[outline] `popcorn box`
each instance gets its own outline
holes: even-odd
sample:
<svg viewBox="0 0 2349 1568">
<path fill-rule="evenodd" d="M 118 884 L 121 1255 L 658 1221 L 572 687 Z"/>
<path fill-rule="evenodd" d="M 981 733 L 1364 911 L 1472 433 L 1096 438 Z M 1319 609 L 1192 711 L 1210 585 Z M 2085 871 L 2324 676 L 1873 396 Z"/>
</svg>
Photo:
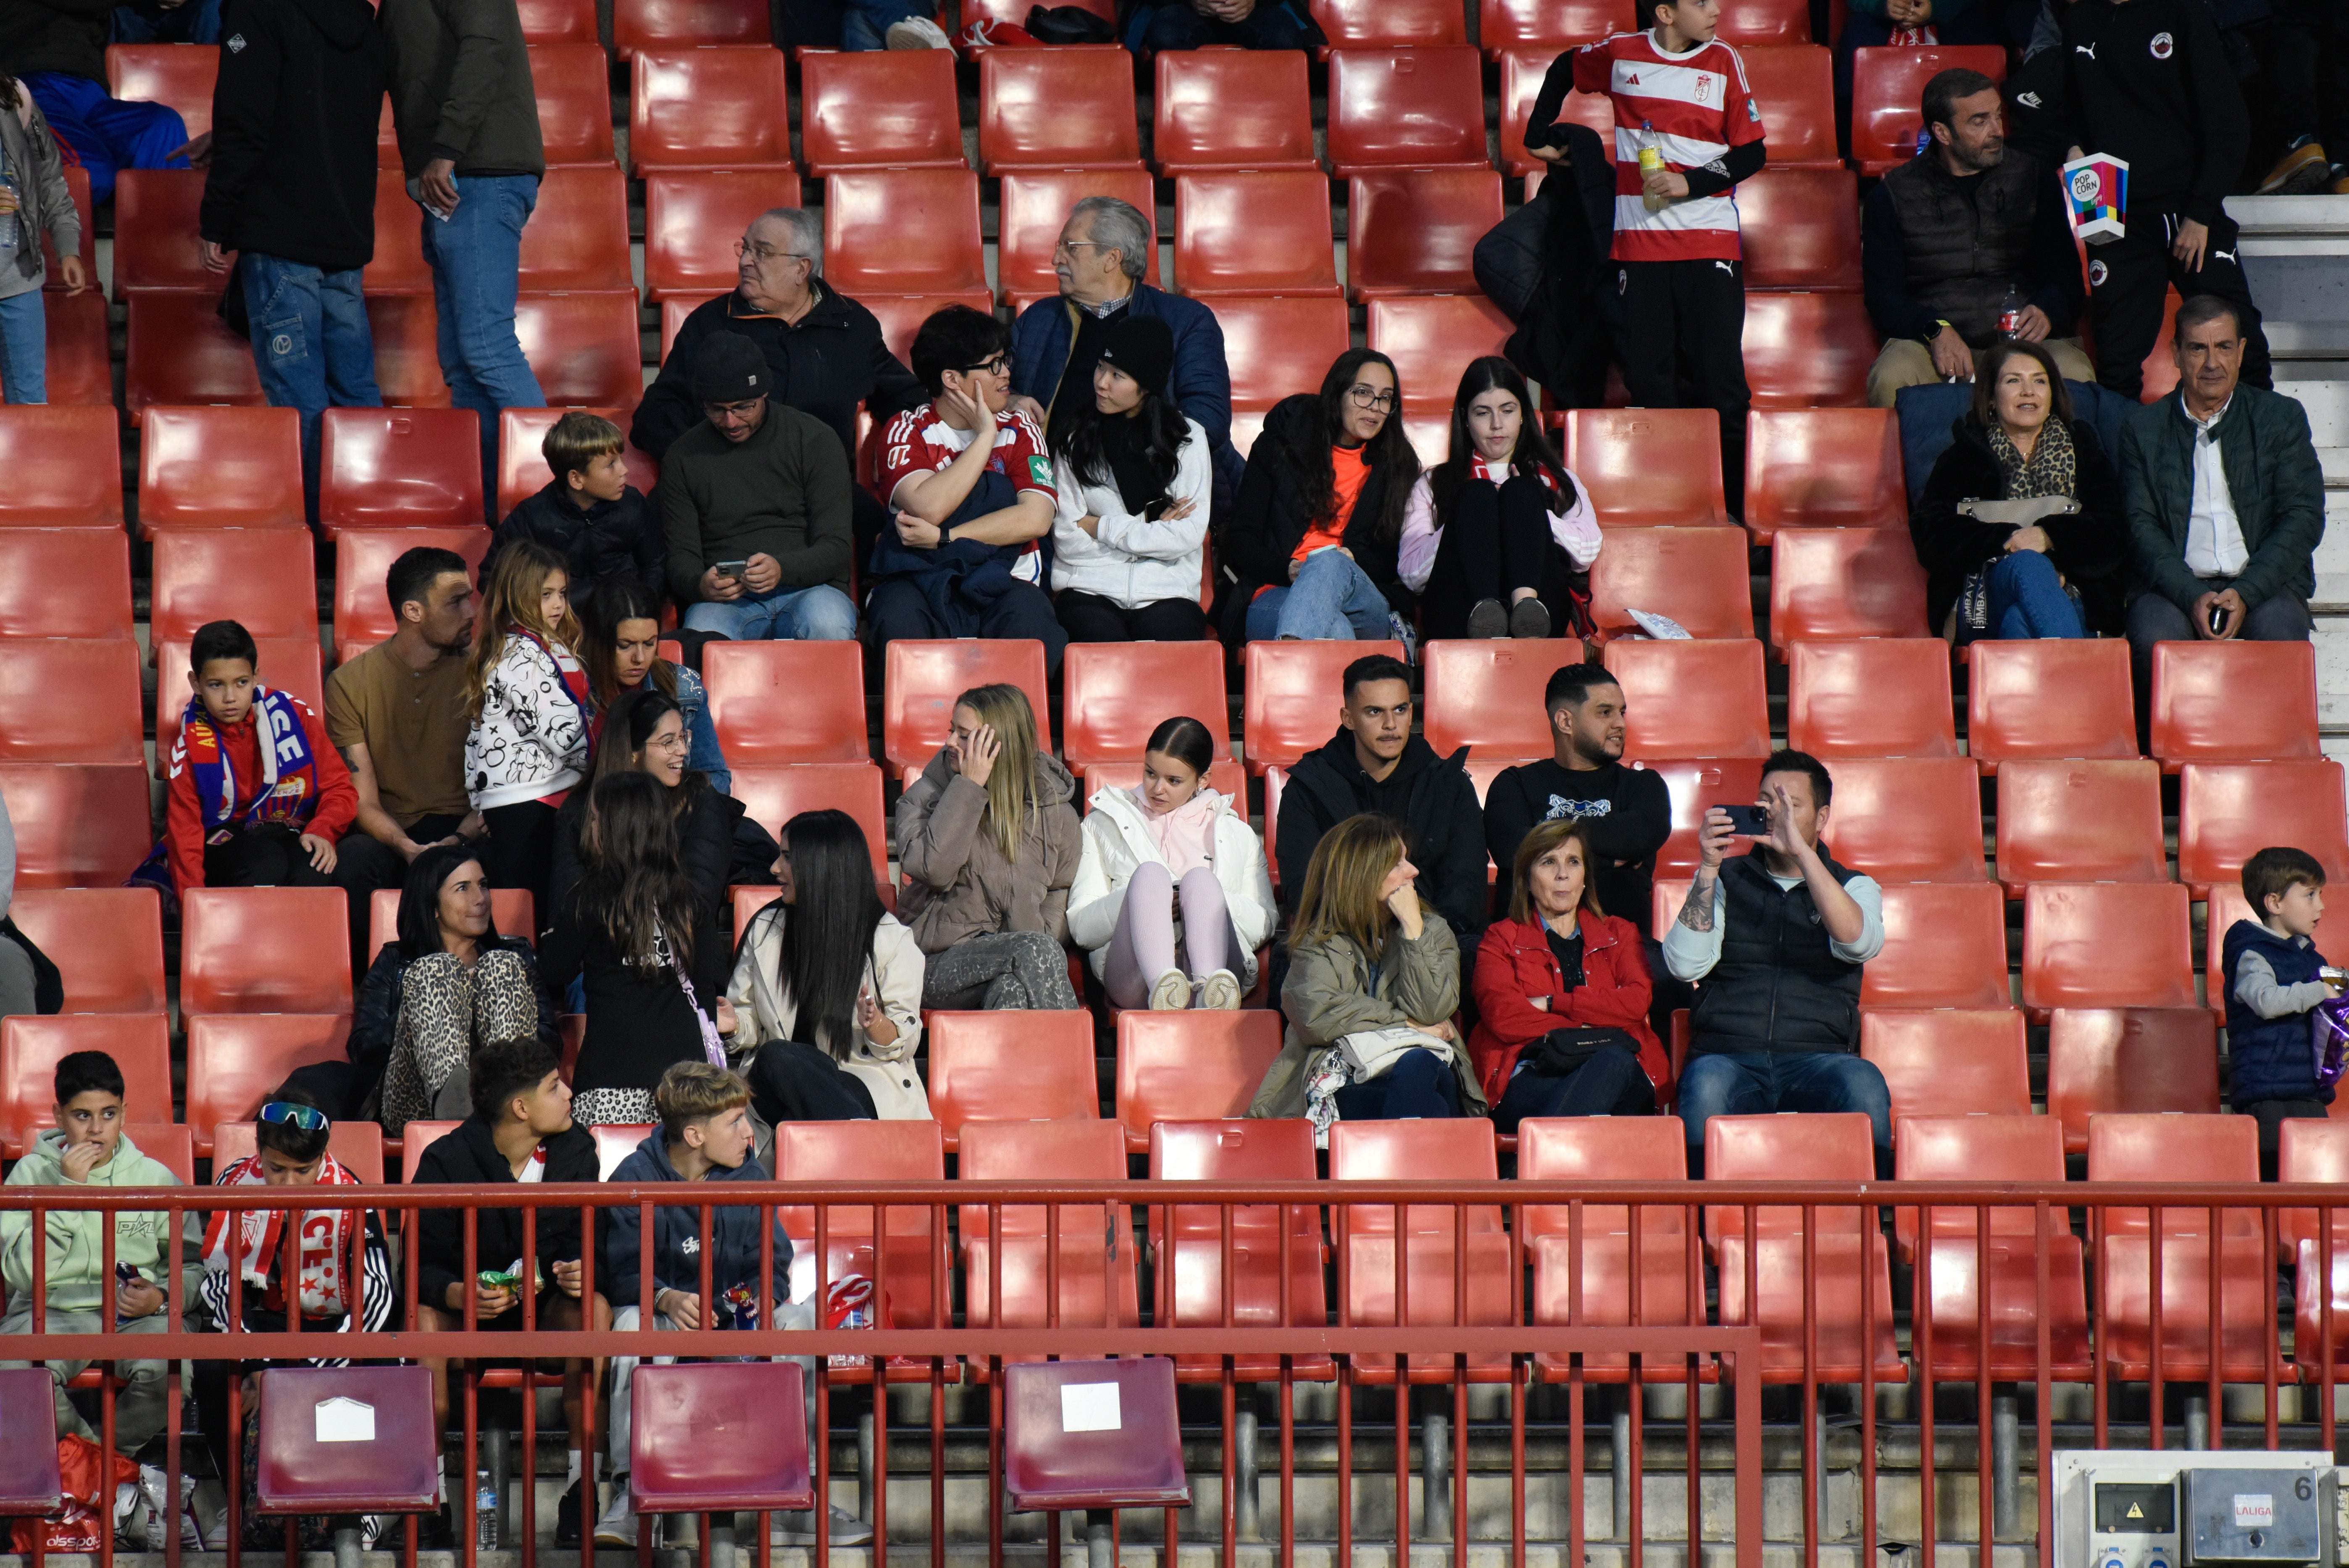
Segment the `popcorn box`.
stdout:
<svg viewBox="0 0 2349 1568">
<path fill-rule="evenodd" d="M 2107 154 L 2096 153 L 2063 164 L 2061 171 L 2071 225 L 2076 239 L 2090 244 L 2104 243 L 2124 235 L 2128 162 Z"/>
</svg>

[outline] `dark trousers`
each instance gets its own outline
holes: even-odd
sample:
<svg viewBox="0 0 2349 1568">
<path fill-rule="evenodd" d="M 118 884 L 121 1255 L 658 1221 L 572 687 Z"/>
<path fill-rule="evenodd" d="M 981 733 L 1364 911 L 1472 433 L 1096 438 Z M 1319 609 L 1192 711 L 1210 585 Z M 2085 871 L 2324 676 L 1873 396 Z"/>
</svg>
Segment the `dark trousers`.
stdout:
<svg viewBox="0 0 2349 1568">
<path fill-rule="evenodd" d="M 1202 641 L 1207 631 L 1206 614 L 1194 598 L 1163 599 L 1129 609 L 1108 598 L 1073 590 L 1062 590 L 1055 602 L 1059 621 L 1071 641 L 1092 643 L 1131 641 Z"/>
<path fill-rule="evenodd" d="M 1564 625 L 1563 610 L 1580 575 L 1550 534 L 1549 492 L 1535 478 L 1516 474 L 1499 486 L 1474 478 L 1464 483 L 1452 515 L 1438 533 L 1437 553 L 1421 607 L 1423 636 L 1430 639 L 1464 637 L 1469 611 L 1483 599 L 1506 602 L 1516 588 L 1531 587 L 1552 612 L 1554 628 Z"/>
<path fill-rule="evenodd" d="M 875 1110 L 869 1089 L 859 1077 L 843 1070 L 826 1050 L 800 1041 L 770 1042 L 758 1049 L 744 1075 L 751 1089 L 753 1108 L 770 1126 L 793 1121 L 875 1119 Z"/>
<path fill-rule="evenodd" d="M 331 880 L 349 896 L 354 978 L 362 980 L 375 955 L 368 942 L 371 896 L 377 889 L 402 888 L 406 878 L 409 862 L 395 849 L 354 826 L 337 844 L 337 863 Z M 459 815 L 433 814 L 419 818 L 408 829 L 412 839 L 421 846 L 455 835 L 462 819 Z"/>
<path fill-rule="evenodd" d="M 1168 4 L 1137 5 L 1127 27 L 1126 46 L 1135 55 L 1146 57 L 1162 50 L 1189 50 L 1214 46 L 1259 49 L 1310 48 L 1324 40 L 1320 30 L 1311 20 L 1301 0 L 1286 0 L 1258 5 L 1239 22 L 1226 22 L 1202 16 L 1183 0 Z"/>
<path fill-rule="evenodd" d="M 2313 1098 L 2282 1098 L 2255 1101 L 2235 1106 L 2236 1112 L 2252 1116 L 2257 1124 L 2261 1181 L 2277 1181 L 2281 1123 L 2292 1119 L 2326 1120 L 2330 1115 L 2328 1105 Z"/>
<path fill-rule="evenodd" d="M 267 826 L 236 832 L 224 842 L 205 846 L 203 860 L 205 885 L 216 888 L 295 887 L 314 888 L 336 885 L 332 877 L 313 867 L 308 850 L 300 844 L 298 831 L 288 826 Z"/>
<path fill-rule="evenodd" d="M 2276 125 L 2287 139 L 2315 134 L 2332 163 L 2349 162 L 2349 10 L 2337 0 L 2271 0 L 2271 21 L 2254 31 Z"/>
<path fill-rule="evenodd" d="M 1752 401 L 1741 349 L 1745 302 L 1741 263 L 1712 260 L 1616 263 L 1622 317 L 1616 338 L 1630 405 L 1650 408 L 1712 408 L 1719 412 L 1724 491 L 1733 516 L 1741 516 L 1746 418 Z"/>
<path fill-rule="evenodd" d="M 486 809 L 482 813 L 488 830 L 481 858 L 492 888 L 521 888 L 531 891 L 541 926 L 552 927 L 548 900 L 548 887 L 559 817 L 558 809 L 541 799 Z"/>
<path fill-rule="evenodd" d="M 1333 1097 L 1341 1119 L 1350 1121 L 1452 1117 L 1463 1114 L 1457 1076 L 1447 1060 L 1430 1050 L 1413 1049 L 1403 1053 L 1381 1076 L 1338 1090 Z"/>
<path fill-rule="evenodd" d="M 2144 359 L 2160 345 L 2167 288 L 2175 284 L 2182 299 L 2206 294 L 2220 297 L 2238 310 L 2245 337 L 2240 380 L 2261 389 L 2271 389 L 2272 378 L 2269 348 L 2238 256 L 2238 226 L 2223 215 L 2210 226 L 2202 268 L 2191 272 L 2170 253 L 2180 221 L 2174 215 L 2130 212 L 2125 235 L 2088 248 L 2090 286 L 2087 309 L 2094 334 L 2099 384 L 2133 400 L 2141 395 Z"/>
<path fill-rule="evenodd" d="M 1048 674 L 1056 678 L 1069 638 L 1055 615 L 1052 601 L 1040 587 L 1018 581 L 981 611 L 975 635 L 983 639 L 1032 639 L 1044 643 Z M 866 638 L 875 655 L 892 640 L 945 639 L 957 634 L 934 616 L 923 590 L 913 581 L 898 578 L 875 584 L 865 607 Z"/>
<path fill-rule="evenodd" d="M 1619 1046 L 1603 1046 L 1570 1075 L 1553 1075 L 1528 1069 L 1514 1074 L 1493 1114 L 1493 1120 L 1502 1132 L 1515 1132 L 1522 1120 L 1530 1117 L 1652 1115 L 1656 1108 L 1653 1087 L 1634 1054 Z"/>
</svg>

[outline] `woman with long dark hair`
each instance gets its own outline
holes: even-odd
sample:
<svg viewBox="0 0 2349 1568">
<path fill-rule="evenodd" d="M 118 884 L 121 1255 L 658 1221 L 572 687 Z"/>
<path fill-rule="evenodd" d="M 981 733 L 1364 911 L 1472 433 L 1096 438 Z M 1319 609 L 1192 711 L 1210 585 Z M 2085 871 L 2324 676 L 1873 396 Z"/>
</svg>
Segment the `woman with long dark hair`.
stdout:
<svg viewBox="0 0 2349 1568">
<path fill-rule="evenodd" d="M 582 618 L 585 638 L 581 652 L 598 713 L 591 728 L 591 746 L 600 736 L 605 713 L 624 696 L 648 684 L 673 699 L 683 714 L 690 744 L 685 765 L 705 776 L 719 794 L 730 794 L 731 774 L 717 735 L 701 679 L 692 669 L 660 657 L 659 602 L 655 590 L 632 576 L 614 576 L 604 581 Z"/>
<path fill-rule="evenodd" d="M 541 959 L 549 984 L 559 992 L 584 976 L 585 1033 L 573 1076 L 575 1120 L 582 1125 L 642 1124 L 657 1119 L 652 1091 L 673 1062 L 723 1059 L 716 1011 L 726 986 L 729 955 L 713 910 L 707 909 L 680 866 L 677 812 L 668 789 L 647 773 L 631 769 L 611 773 L 594 784 L 580 844 L 583 875 L 557 907 Z"/>
<path fill-rule="evenodd" d="M 1469 363 L 1452 406 L 1449 459 L 1422 475 L 1410 493 L 1399 550 L 1398 576 L 1421 599 L 1423 631 L 1432 639 L 1547 638 L 1558 627 L 1572 636 L 1588 603 L 1588 573 L 1602 545 L 1599 526 L 1580 485 L 1566 468 L 1541 428 L 1526 380 L 1506 358 L 1485 355 Z"/>
<path fill-rule="evenodd" d="M 604 713 L 587 789 L 575 791 L 561 811 L 549 896 L 555 909 L 584 874 L 582 846 L 594 805 L 592 784 L 618 773 L 635 772 L 649 775 L 664 786 L 678 827 L 679 863 L 705 914 L 715 923 L 733 870 L 733 839 L 746 810 L 741 802 L 716 791 L 703 775 L 688 765 L 690 747 L 685 714 L 677 701 L 648 680 Z"/>
<path fill-rule="evenodd" d="M 931 1110 L 913 1056 L 919 1043 L 926 959 L 912 932 L 885 910 L 875 888 L 869 844 L 853 816 L 829 809 L 799 814 L 782 826 L 781 853 L 773 867 L 780 896 L 753 917 L 740 940 L 729 993 L 735 1023 L 729 1047 L 754 1090 L 754 1109 L 767 1121 L 843 1118 L 927 1119 Z"/>
<path fill-rule="evenodd" d="M 1157 317 L 1128 316 L 1108 329 L 1092 376 L 1091 400 L 1071 399 L 1051 423 L 1051 441 L 1059 495 L 1054 527 L 1053 582 L 1058 617 L 1073 641 L 1198 640 L 1206 634 L 1206 618 L 1198 602 L 1209 514 L 1212 474 L 1206 432 L 1164 395 L 1174 359 L 1172 330 Z"/>
<path fill-rule="evenodd" d="M 1217 539 L 1217 561 L 1230 577 L 1219 586 L 1216 619 L 1226 642 L 1274 639 L 1412 639 L 1407 620 L 1416 600 L 1398 572 L 1398 553 L 1406 504 L 1422 467 L 1402 430 L 1399 375 L 1391 358 L 1374 350 L 1354 348 L 1337 357 L 1317 394 L 1292 395 L 1272 408 L 1250 455 L 1233 517 Z"/>
</svg>

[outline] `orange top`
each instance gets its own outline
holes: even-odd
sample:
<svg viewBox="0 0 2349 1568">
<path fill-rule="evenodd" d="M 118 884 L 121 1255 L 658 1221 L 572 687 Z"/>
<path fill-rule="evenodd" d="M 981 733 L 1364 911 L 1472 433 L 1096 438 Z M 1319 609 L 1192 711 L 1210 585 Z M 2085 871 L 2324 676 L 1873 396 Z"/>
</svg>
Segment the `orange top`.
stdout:
<svg viewBox="0 0 2349 1568">
<path fill-rule="evenodd" d="M 1353 511 L 1368 476 L 1367 446 L 1350 448 L 1333 445 L 1331 451 L 1333 472 L 1333 508 L 1330 516 L 1309 524 L 1291 557 L 1300 562 L 1316 551 L 1341 545 Z M 1252 597 L 1259 597 L 1275 585 L 1264 585 Z"/>
</svg>

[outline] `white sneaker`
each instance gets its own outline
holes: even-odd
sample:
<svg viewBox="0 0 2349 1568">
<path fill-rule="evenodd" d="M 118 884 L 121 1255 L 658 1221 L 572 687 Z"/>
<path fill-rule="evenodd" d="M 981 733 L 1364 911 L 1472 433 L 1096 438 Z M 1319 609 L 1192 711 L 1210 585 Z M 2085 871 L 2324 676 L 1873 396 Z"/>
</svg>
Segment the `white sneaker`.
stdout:
<svg viewBox="0 0 2349 1568">
<path fill-rule="evenodd" d="M 595 1526 L 593 1539 L 595 1546 L 634 1549 L 638 1540 L 639 1517 L 631 1507 L 626 1477 L 623 1475 L 614 1478 L 612 1499 Z"/>
<path fill-rule="evenodd" d="M 781 1544 L 812 1544 L 816 1538 L 813 1526 L 813 1510 L 799 1511 L 780 1511 L 774 1513 L 771 1541 Z M 828 1528 L 832 1545 L 857 1545 L 871 1542 L 874 1533 L 872 1526 L 838 1505 L 828 1508 Z"/>
<path fill-rule="evenodd" d="M 1149 1008 L 1153 1011 L 1185 1011 L 1191 1006 L 1192 988 L 1189 978 L 1177 970 L 1170 970 L 1160 975 L 1154 982 L 1149 996 Z"/>
<path fill-rule="evenodd" d="M 1204 978 L 1198 984 L 1198 1005 L 1204 1009 L 1231 1011 L 1240 1009 L 1243 998 L 1242 989 L 1236 976 L 1230 971 L 1219 969 Z"/>
<path fill-rule="evenodd" d="M 885 35 L 887 49 L 899 50 L 952 47 L 947 36 L 936 21 L 926 17 L 910 17 L 893 23 Z"/>
</svg>

